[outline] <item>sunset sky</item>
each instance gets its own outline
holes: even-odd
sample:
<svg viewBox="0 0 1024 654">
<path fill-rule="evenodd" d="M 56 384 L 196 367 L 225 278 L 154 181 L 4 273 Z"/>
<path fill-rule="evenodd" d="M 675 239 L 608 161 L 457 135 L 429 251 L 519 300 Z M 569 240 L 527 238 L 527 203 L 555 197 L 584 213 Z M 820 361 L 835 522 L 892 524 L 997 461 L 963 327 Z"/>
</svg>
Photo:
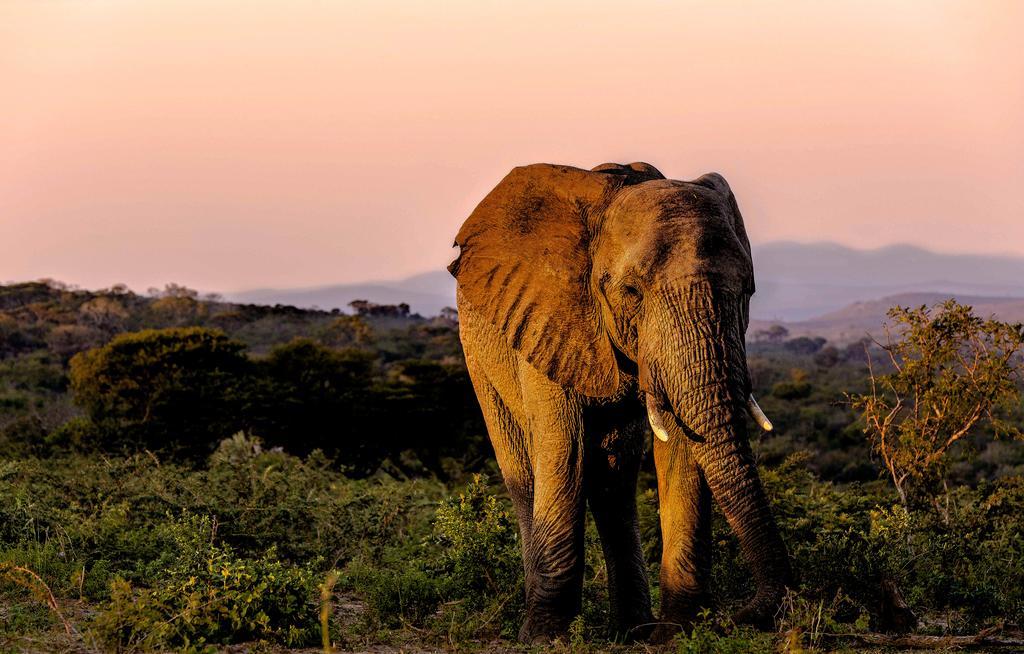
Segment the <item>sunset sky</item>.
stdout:
<svg viewBox="0 0 1024 654">
<path fill-rule="evenodd" d="M 456 228 L 488 190 L 514 165 L 543 161 L 590 167 L 601 162 L 647 160 L 672 178 L 689 179 L 714 169 L 726 175 L 738 196 L 753 242 L 831 240 L 863 248 L 905 241 L 945 252 L 1024 253 L 1024 2 L 942 1 L 767 2 L 435 1 L 3 0 L 0 4 L 0 282 L 52 277 L 93 289 L 122 281 L 139 290 L 172 281 L 211 291 L 314 285 L 401 277 L 446 265 Z"/>
</svg>

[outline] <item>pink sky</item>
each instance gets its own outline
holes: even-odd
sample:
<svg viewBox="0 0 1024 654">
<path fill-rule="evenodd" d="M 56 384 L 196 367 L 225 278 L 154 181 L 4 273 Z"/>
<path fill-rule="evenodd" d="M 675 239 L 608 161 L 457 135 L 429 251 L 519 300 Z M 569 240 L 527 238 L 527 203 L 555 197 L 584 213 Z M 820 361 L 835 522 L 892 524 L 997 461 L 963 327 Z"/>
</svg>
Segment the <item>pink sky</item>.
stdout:
<svg viewBox="0 0 1024 654">
<path fill-rule="evenodd" d="M 446 265 L 455 230 L 485 193 L 513 166 L 542 160 L 588 167 L 607 161 L 648 160 L 670 177 L 690 179 L 712 169 L 726 174 L 738 195 L 753 242 L 832 240 L 862 248 L 906 241 L 941 251 L 1024 253 L 1024 2 L 880 2 L 500 2 L 364 1 L 8 0 L 0 8 L 0 281 L 53 277 L 91 288 L 124 281 L 138 290 L 172 281 L 207 290 L 283 287 L 399 277 Z"/>
</svg>

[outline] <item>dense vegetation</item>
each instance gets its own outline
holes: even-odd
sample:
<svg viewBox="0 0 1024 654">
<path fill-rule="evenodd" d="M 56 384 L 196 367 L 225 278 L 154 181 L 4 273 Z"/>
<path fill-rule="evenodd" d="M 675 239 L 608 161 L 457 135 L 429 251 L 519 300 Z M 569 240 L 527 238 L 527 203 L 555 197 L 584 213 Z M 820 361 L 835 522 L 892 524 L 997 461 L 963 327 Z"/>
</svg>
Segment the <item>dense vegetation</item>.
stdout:
<svg viewBox="0 0 1024 654">
<path fill-rule="evenodd" d="M 122 288 L 87 293 L 49 282 L 0 286 L 0 651 L 208 649 L 227 643 L 258 641 L 267 648 L 322 647 L 325 636 L 339 650 L 378 644 L 453 649 L 510 648 L 521 614 L 521 570 L 516 531 L 461 358 L 456 315 L 422 318 L 404 308 L 358 303 L 353 314 L 225 303 L 174 285 L 141 297 Z M 893 627 L 894 614 L 923 633 L 957 634 L 1022 624 L 1024 614 L 1024 450 L 1008 437 L 1021 422 L 1018 383 L 1007 371 L 999 403 L 942 454 L 940 467 L 923 471 L 916 501 L 902 500 L 870 429 L 868 354 L 877 387 L 903 389 L 889 350 L 872 343 L 833 344 L 776 329 L 753 335 L 748 352 L 754 387 L 777 430 L 755 442 L 765 479 L 801 579 L 780 620 L 782 635 L 757 634 L 720 623 L 751 589 L 738 548 L 723 520 L 715 520 L 714 594 L 719 610 L 675 644 L 679 651 L 773 651 L 780 646 L 826 648 L 859 642 L 835 636 Z M 574 651 L 615 647 L 603 639 L 606 573 L 593 526 L 588 524 L 585 611 L 561 647 Z M 657 580 L 659 541 L 655 484 L 648 466 L 638 496 L 651 578 Z M 916 315 L 923 334 L 936 322 L 928 312 Z"/>
</svg>

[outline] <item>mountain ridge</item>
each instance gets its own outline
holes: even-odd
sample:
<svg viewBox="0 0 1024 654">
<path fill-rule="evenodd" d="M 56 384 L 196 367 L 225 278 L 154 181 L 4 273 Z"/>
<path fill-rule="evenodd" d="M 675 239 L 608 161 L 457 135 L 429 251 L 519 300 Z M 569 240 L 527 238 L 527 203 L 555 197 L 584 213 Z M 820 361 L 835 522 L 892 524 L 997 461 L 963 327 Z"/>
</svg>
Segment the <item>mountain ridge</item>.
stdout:
<svg viewBox="0 0 1024 654">
<path fill-rule="evenodd" d="M 800 321 L 774 321 L 751 319 L 748 336 L 777 323 L 784 326 L 791 336 L 821 336 L 836 344 L 855 341 L 869 335 L 881 340 L 884 330 L 884 325 L 890 321 L 887 314 L 892 306 L 915 308 L 922 306 L 936 306 L 951 296 L 943 293 L 903 293 L 871 300 L 855 302 L 823 315 Z M 1011 323 L 1024 322 L 1024 297 L 999 297 L 960 295 L 954 298 L 962 304 L 971 306 L 975 314 L 984 319 L 993 317 Z"/>
<path fill-rule="evenodd" d="M 777 241 L 754 246 L 753 253 L 757 278 L 757 292 L 752 299 L 751 314 L 754 321 L 800 325 L 807 323 L 823 324 L 848 318 L 847 314 L 836 314 L 852 304 L 895 298 L 908 294 L 931 294 L 937 297 L 949 297 L 1000 300 L 1006 305 L 1000 313 L 1016 315 L 1012 300 L 1024 297 L 1024 257 L 1009 255 L 955 254 L 939 253 L 909 244 L 895 244 L 873 249 L 858 249 L 827 241 L 811 243 Z M 425 272 L 402 279 L 290 289 L 257 289 L 224 294 L 231 301 L 347 310 L 349 302 L 359 299 L 385 304 L 408 303 L 413 312 L 435 316 L 443 307 L 455 305 L 455 281 L 444 269 Z M 985 306 L 998 304 L 989 300 Z"/>
</svg>

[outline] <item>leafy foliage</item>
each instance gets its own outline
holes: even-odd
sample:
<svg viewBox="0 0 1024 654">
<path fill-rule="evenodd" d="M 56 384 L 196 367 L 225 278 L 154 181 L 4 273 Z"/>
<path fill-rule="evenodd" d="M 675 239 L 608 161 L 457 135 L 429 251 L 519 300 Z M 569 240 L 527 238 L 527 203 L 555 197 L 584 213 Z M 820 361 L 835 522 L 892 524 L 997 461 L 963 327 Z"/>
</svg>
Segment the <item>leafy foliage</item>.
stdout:
<svg viewBox="0 0 1024 654">
<path fill-rule="evenodd" d="M 71 361 L 69 377 L 75 400 L 86 412 L 96 430 L 99 442 L 109 448 L 132 446 L 159 450 L 173 447 L 193 456 L 208 450 L 211 444 L 239 429 L 244 406 L 243 391 L 250 372 L 250 363 L 242 352 L 244 346 L 227 338 L 222 332 L 195 327 L 145 331 L 119 335 L 103 347 L 78 354 Z"/>
<path fill-rule="evenodd" d="M 852 396 L 852 405 L 862 411 L 865 429 L 874 450 L 881 458 L 901 499 L 934 499 L 944 484 L 951 463 L 950 450 L 983 427 L 989 427 L 997 433 L 1021 434 L 1020 430 L 1000 419 L 999 410 L 1011 408 L 1020 401 L 1021 364 L 1018 355 L 1024 347 L 1024 325 L 1012 325 L 993 319 L 983 320 L 972 313 L 971 308 L 950 300 L 935 309 L 894 307 L 889 313 L 899 329 L 898 337 L 883 346 L 889 357 L 895 372 L 879 375 L 871 374 L 870 392 Z"/>
<path fill-rule="evenodd" d="M 325 634 L 338 648 L 360 650 L 384 642 L 411 649 L 487 650 L 495 638 L 514 638 L 523 610 L 521 561 L 515 521 L 498 477 L 459 348 L 455 313 L 428 320 L 401 309 L 366 308 L 363 315 L 229 304 L 174 285 L 144 298 L 119 287 L 93 293 L 49 283 L 0 286 L 0 565 L 33 571 L 52 593 L 83 641 L 97 649 L 205 649 L 249 639 L 269 648 L 316 644 Z M 991 437 L 1021 422 L 1020 407 L 993 403 L 991 424 L 982 420 L 946 452 L 925 490 L 947 484 L 942 503 L 903 502 L 880 473 L 863 432 L 865 422 L 842 397 L 871 393 L 865 351 L 878 374 L 899 375 L 888 351 L 871 343 L 835 344 L 773 330 L 747 345 L 752 383 L 777 430 L 754 441 L 764 481 L 800 579 L 782 617 L 783 635 L 752 634 L 721 620 L 751 594 L 751 576 L 723 516 L 715 515 L 713 593 L 719 609 L 675 642 L 678 651 L 798 651 L 834 645 L 824 634 L 883 628 L 886 586 L 895 586 L 930 630 L 955 633 L 1024 620 L 1022 529 L 1024 451 L 1018 442 Z M 27 638 L 53 645 L 66 633 L 41 592 L 0 576 L 0 649 L 15 648 Z M 628 650 L 605 640 L 607 570 L 592 521 L 585 531 L 584 611 L 556 651 Z M 656 484 L 648 461 L 638 492 L 640 524 L 651 579 L 656 583 L 660 553 Z M 960 325 L 986 326 L 957 312 L 936 332 L 934 311 L 918 327 L 953 343 Z M 932 361 L 917 368 L 946 375 L 957 368 Z M 989 333 L 986 343 L 1015 338 L 1010 332 Z M 939 341 L 922 340 L 912 347 L 934 348 Z M 971 390 L 952 386 L 961 402 Z M 335 606 L 320 622 L 317 608 Z"/>
<path fill-rule="evenodd" d="M 307 454 L 317 449 L 332 454 L 343 453 L 344 460 L 351 472 L 364 476 L 375 471 L 386 455 L 379 438 L 367 438 L 375 429 L 372 421 L 373 359 L 369 353 L 353 349 L 337 350 L 325 347 L 309 339 L 297 339 L 291 342 L 274 347 L 266 358 L 257 361 L 249 414 L 251 428 L 258 432 L 269 444 L 284 447 L 297 454 Z M 300 441 L 295 441 L 294 434 L 304 434 Z"/>
<path fill-rule="evenodd" d="M 177 648 L 183 651 L 199 651 L 211 644 L 256 640 L 292 646 L 310 645 L 316 642 L 319 628 L 318 607 L 314 601 L 316 588 L 313 572 L 303 566 L 288 565 L 278 559 L 273 548 L 255 558 L 242 558 L 232 547 L 216 543 L 216 527 L 211 518 L 186 515 L 162 526 L 173 545 L 166 551 L 157 576 L 148 582 L 149 587 L 137 589 L 123 579 L 115 578 L 111 584 L 111 597 L 93 623 L 94 633 L 99 640 L 118 650 Z"/>
<path fill-rule="evenodd" d="M 433 510 L 443 491 L 440 486 L 419 481 L 350 480 L 316 454 L 304 460 L 279 452 L 265 452 L 257 441 L 239 435 L 224 442 L 200 470 L 162 462 L 149 454 L 103 458 L 74 455 L 65 458 L 0 460 L 0 562 L 32 569 L 60 597 L 89 601 L 94 617 L 80 622 L 82 633 L 103 641 L 110 649 L 201 648 L 206 644 L 257 639 L 280 644 L 315 643 L 319 637 L 318 585 L 332 569 L 357 561 L 374 569 L 390 569 L 395 558 L 408 558 L 416 549 L 398 548 L 398 544 L 421 542 L 430 534 Z M 49 621 L 28 591 L 0 580 L 0 606 L 8 605 L 28 632 Z"/>
<path fill-rule="evenodd" d="M 441 548 L 440 569 L 452 580 L 449 591 L 460 597 L 477 598 L 502 594 L 515 587 L 521 574 L 521 560 L 519 552 L 517 523 L 506 507 L 488 489 L 483 475 L 475 475 L 465 492 L 443 501 L 438 509 L 434 529 L 434 537 Z"/>
<path fill-rule="evenodd" d="M 687 632 L 682 633 L 674 640 L 675 650 L 678 654 L 735 654 L 759 652 L 764 654 L 775 651 L 770 637 L 746 630 L 738 630 L 730 626 L 729 633 L 718 625 L 709 611 L 705 611 L 698 622 Z"/>
</svg>

